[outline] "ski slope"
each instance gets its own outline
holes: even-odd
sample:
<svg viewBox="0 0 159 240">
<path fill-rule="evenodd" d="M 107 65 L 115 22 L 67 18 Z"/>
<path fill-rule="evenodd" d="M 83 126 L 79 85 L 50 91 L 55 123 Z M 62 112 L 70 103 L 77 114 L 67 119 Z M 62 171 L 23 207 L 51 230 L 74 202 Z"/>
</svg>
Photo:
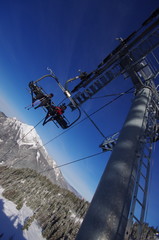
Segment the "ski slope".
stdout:
<svg viewBox="0 0 159 240">
<path fill-rule="evenodd" d="M 0 238 L 4 240 L 9 240 L 7 239 L 16 240 L 34 240 L 32 239 L 41 240 L 45 240 L 45 238 L 43 238 L 41 233 L 41 229 L 38 225 L 36 220 L 34 220 L 30 227 L 26 230 L 22 230 L 24 223 L 27 219 L 29 217 L 33 215 L 33 211 L 24 204 L 22 208 L 19 210 L 16 209 L 16 205 L 2 196 L 3 189 L 0 186 L 0 217 L 1 221 L 0 228 Z"/>
</svg>

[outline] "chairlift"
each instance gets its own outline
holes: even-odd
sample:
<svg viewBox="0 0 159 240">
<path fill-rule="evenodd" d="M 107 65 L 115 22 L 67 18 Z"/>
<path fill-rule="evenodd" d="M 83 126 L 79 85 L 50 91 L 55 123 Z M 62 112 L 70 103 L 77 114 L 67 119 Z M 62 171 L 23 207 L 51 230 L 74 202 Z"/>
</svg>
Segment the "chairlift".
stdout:
<svg viewBox="0 0 159 240">
<path fill-rule="evenodd" d="M 66 89 L 62 86 L 58 80 L 58 79 L 52 71 L 52 70 L 48 68 L 48 69 L 50 72 L 50 74 L 45 75 L 33 82 L 34 81 L 29 82 L 28 86 L 29 86 L 32 99 L 32 103 L 30 107 L 28 105 L 28 110 L 36 105 L 37 101 L 41 102 L 38 104 L 42 104 L 40 107 L 42 107 L 45 112 L 49 110 L 47 109 L 51 106 L 57 108 L 51 100 L 51 96 L 52 98 L 53 94 L 49 94 L 49 96 L 39 84 L 39 82 L 47 77 L 51 77 L 56 80 L 56 81 L 61 89 L 71 102 L 71 103 L 75 105 L 75 103 L 71 97 Z M 77 106 L 78 115 L 73 122 L 70 123 L 65 116 L 66 115 L 60 114 L 56 114 L 56 115 L 52 117 L 52 120 L 57 127 L 59 126 L 64 129 L 65 129 L 71 126 L 76 122 L 78 121 L 81 116 L 81 112 L 79 108 Z M 39 105 L 35 107 L 35 109 L 39 107 L 40 106 Z M 43 104 L 43 100 L 44 102 L 45 100 L 45 104 Z"/>
</svg>

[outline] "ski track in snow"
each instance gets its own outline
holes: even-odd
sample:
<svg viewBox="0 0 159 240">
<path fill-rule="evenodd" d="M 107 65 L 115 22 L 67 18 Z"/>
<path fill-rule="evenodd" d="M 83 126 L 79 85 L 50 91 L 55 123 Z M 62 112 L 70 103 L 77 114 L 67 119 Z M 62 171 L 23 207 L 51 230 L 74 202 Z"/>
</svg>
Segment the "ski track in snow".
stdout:
<svg viewBox="0 0 159 240">
<path fill-rule="evenodd" d="M 38 225 L 36 220 L 34 220 L 30 227 L 26 230 L 22 230 L 22 227 L 27 219 L 29 217 L 33 215 L 33 211 L 24 204 L 22 208 L 19 210 L 16 209 L 16 205 L 2 196 L 2 192 L 5 190 L 1 187 L 0 188 L 0 217 L 1 221 L 0 228 L 0 235 L 3 234 L 2 240 L 10 240 L 8 239 L 15 240 L 46 240 L 46 239 L 42 237 L 41 230 L 41 229 Z"/>
</svg>

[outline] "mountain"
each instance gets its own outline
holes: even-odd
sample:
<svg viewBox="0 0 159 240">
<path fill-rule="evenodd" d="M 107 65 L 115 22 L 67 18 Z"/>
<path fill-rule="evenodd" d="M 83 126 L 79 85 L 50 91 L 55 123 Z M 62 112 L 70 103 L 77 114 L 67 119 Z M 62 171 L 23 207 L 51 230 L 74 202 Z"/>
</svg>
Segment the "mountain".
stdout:
<svg viewBox="0 0 159 240">
<path fill-rule="evenodd" d="M 0 112 L 0 149 L 1 155 L 0 160 L 0 194 L 2 193 L 0 200 L 0 219 L 2 219 L 2 223 L 0 226 L 0 238 L 6 240 L 10 239 L 15 240 L 43 239 L 44 238 L 48 240 L 74 240 L 89 206 L 89 203 L 77 197 L 77 192 L 67 183 L 59 169 L 54 167 L 57 166 L 55 161 L 49 157 L 44 147 L 40 138 L 33 127 L 20 122 L 15 118 L 8 118 L 4 113 Z M 148 226 L 148 224 L 144 224 L 142 230 L 142 235 L 141 240 L 158 239 L 158 230 Z M 138 226 L 135 222 L 128 237 L 127 235 L 126 239 L 132 239 L 137 240 L 137 232 Z M 42 234 L 42 236 L 38 238 L 36 234 Z M 40 230 L 36 230 L 38 225 Z M 46 171 L 49 169 L 53 169 L 50 171 Z M 10 201 L 9 203 L 6 199 Z M 28 214 L 28 209 L 30 213 Z"/>
<path fill-rule="evenodd" d="M 9 118 L 2 112 L 0 112 L 0 187 L 3 191 L 0 200 L 0 217 L 5 225 L 0 224 L 0 238 L 5 240 L 10 239 L 28 240 L 35 239 L 62 240 L 69 239 L 74 240 L 89 205 L 89 203 L 80 198 L 76 190 L 71 187 L 64 178 L 56 163 L 48 154 L 39 136 L 33 126 L 30 126 L 19 121 L 15 118 Z M 36 237 L 41 233 L 41 237 Z M 38 226 L 40 230 L 36 230 Z M 29 216 L 27 214 L 29 210 Z"/>
<path fill-rule="evenodd" d="M 10 118 L 6 116 L 3 112 L 0 112 L 0 151 L 1 155 L 0 160 L 0 166 L 6 165 L 10 167 L 17 168 L 29 168 L 34 170 L 39 173 L 46 176 L 52 183 L 57 184 L 61 187 L 69 190 L 73 192 L 80 197 L 80 194 L 71 186 L 67 182 L 64 178 L 56 163 L 48 154 L 39 136 L 33 126 L 28 125 L 19 121 L 15 118 Z"/>
</svg>

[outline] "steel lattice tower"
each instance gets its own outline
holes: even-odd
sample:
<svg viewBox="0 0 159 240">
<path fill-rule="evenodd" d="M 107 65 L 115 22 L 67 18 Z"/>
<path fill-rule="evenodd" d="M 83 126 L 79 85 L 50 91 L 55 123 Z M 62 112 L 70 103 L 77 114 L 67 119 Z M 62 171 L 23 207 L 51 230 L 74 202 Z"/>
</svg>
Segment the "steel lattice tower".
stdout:
<svg viewBox="0 0 159 240">
<path fill-rule="evenodd" d="M 159 9 L 157 9 L 151 15 L 142 25 L 138 30 L 134 32 L 126 39 L 119 38 L 121 44 L 105 58 L 95 71 L 88 75 L 84 73 L 80 77 L 82 81 L 71 91 L 65 92 L 71 95 L 74 105 L 70 104 L 70 108 L 73 110 L 89 99 L 93 95 L 120 75 L 122 75 L 132 81 L 136 90 L 134 100 L 123 127 L 117 137 L 108 139 L 101 145 L 104 150 L 112 150 L 111 156 L 101 179 L 84 220 L 77 236 L 75 240 L 116 240 L 131 239 L 130 235 L 132 226 L 134 222 L 138 222 L 138 239 L 140 239 L 146 208 L 146 201 L 148 192 L 151 164 L 151 154 L 154 142 L 159 139 L 158 135 L 159 131 L 158 125 L 159 115 L 159 97 L 155 80 L 159 73 Z M 67 81 L 66 86 L 73 80 L 78 78 L 76 77 Z"/>
</svg>

